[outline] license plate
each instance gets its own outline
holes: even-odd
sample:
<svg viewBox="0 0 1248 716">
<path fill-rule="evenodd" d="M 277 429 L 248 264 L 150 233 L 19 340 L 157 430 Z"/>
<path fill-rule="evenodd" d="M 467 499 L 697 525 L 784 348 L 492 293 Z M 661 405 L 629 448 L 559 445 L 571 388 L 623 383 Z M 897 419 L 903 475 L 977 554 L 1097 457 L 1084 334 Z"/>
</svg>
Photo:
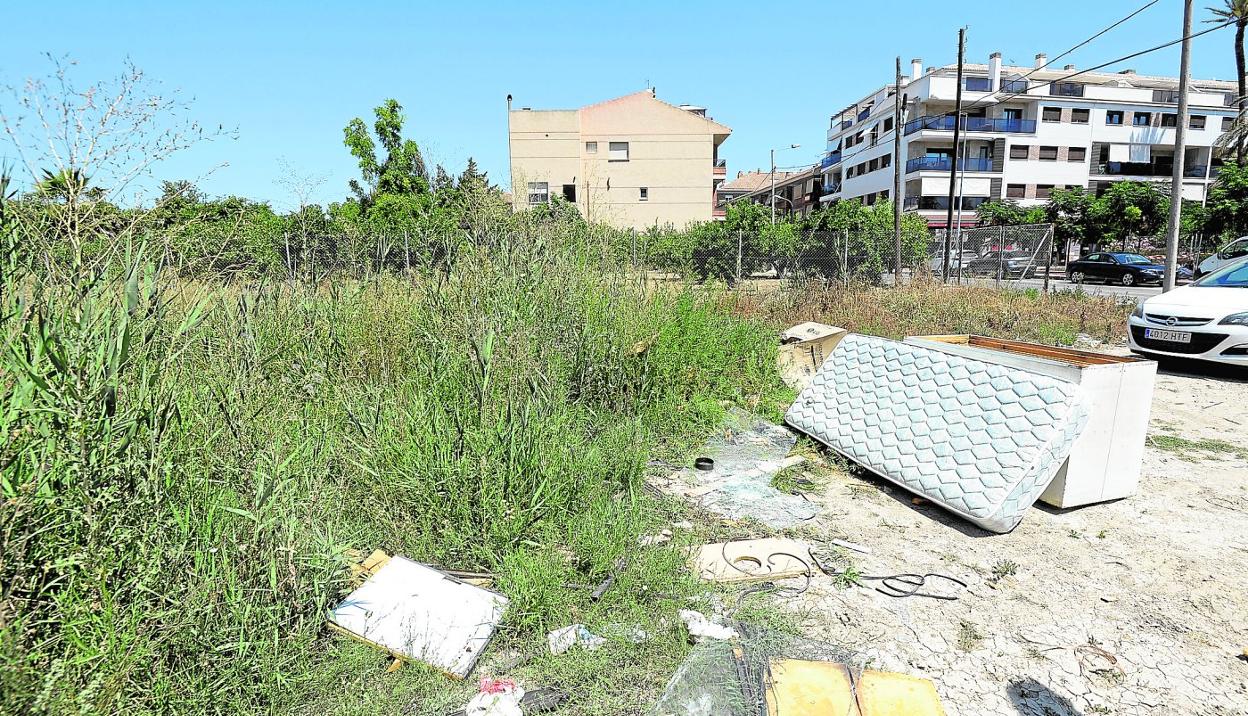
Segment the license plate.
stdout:
<svg viewBox="0 0 1248 716">
<path fill-rule="evenodd" d="M 1176 331 L 1146 328 L 1145 333 L 1145 337 L 1149 339 L 1163 341 L 1178 343 L 1191 343 L 1191 333 Z"/>
</svg>

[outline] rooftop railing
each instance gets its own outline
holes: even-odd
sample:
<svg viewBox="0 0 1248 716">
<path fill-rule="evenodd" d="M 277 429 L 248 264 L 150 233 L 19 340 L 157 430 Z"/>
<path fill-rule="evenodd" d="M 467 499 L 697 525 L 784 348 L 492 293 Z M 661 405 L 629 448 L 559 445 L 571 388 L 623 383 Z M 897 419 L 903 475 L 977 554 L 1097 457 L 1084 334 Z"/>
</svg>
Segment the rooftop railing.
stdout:
<svg viewBox="0 0 1248 716">
<path fill-rule="evenodd" d="M 1036 121 L 1031 119 L 997 118 L 981 117 L 963 117 L 961 128 L 965 131 L 1019 133 L 1034 133 L 1036 129 Z M 954 117 L 950 115 L 931 117 L 925 117 L 907 122 L 904 128 L 904 134 L 908 135 L 921 130 L 937 130 L 952 131 L 954 127 Z"/>
</svg>

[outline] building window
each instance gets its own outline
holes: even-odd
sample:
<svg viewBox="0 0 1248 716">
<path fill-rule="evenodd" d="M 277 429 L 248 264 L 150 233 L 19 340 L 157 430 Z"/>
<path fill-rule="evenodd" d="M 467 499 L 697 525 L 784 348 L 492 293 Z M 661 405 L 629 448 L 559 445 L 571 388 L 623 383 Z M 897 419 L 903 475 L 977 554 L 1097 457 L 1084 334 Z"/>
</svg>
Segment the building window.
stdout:
<svg viewBox="0 0 1248 716">
<path fill-rule="evenodd" d="M 1206 125 L 1206 115 L 1191 115 L 1189 121 L 1189 128 L 1194 129 L 1204 129 Z"/>
<path fill-rule="evenodd" d="M 1025 198 L 1025 185 L 1021 184 L 1008 184 L 1006 190 L 1006 198 Z"/>
<path fill-rule="evenodd" d="M 549 184 L 546 182 L 528 182 L 528 201 L 529 205 L 537 205 L 549 202 Z"/>
<path fill-rule="evenodd" d="M 1082 97 L 1084 94 L 1084 87 L 1082 84 L 1070 82 L 1055 82 L 1050 84 L 1050 94 L 1053 96 L 1069 96 Z"/>
<path fill-rule="evenodd" d="M 883 129 L 885 132 L 890 131 L 893 127 L 893 118 L 885 118 L 883 122 Z"/>
<path fill-rule="evenodd" d="M 1040 146 L 1039 151 L 1039 159 L 1045 161 L 1057 161 L 1058 149 L 1056 146 Z"/>
<path fill-rule="evenodd" d="M 1057 107 L 1044 107 L 1042 113 L 1042 122 L 1061 122 L 1061 108 Z"/>
<path fill-rule="evenodd" d="M 564 199 L 570 203 L 576 203 L 576 184 L 565 184 L 561 186 Z"/>
<path fill-rule="evenodd" d="M 585 150 L 587 154 L 597 154 L 597 141 L 586 141 L 585 144 Z"/>
<path fill-rule="evenodd" d="M 1089 109 L 1085 108 L 1074 108 L 1072 111 L 1072 115 L 1071 119 L 1072 123 L 1085 124 L 1089 122 Z"/>
<path fill-rule="evenodd" d="M 1041 199 L 1049 199 L 1054 188 L 1054 185 L 1037 185 L 1036 190 L 1036 198 Z"/>
<path fill-rule="evenodd" d="M 648 201 L 648 187 L 639 187 L 639 201 Z"/>
<path fill-rule="evenodd" d="M 609 161 L 619 161 L 624 162 L 629 161 L 629 142 L 609 142 Z"/>
<path fill-rule="evenodd" d="M 1087 152 L 1087 147 L 1068 147 L 1068 161 L 1073 162 L 1082 162 L 1086 160 Z"/>
<path fill-rule="evenodd" d="M 880 168 L 886 168 L 891 166 L 892 158 L 892 154 L 883 155 L 880 159 Z"/>
<path fill-rule="evenodd" d="M 1117 110 L 1110 110 L 1106 112 L 1106 125 L 1122 125 L 1124 117 L 1123 115 L 1123 111 Z"/>
<path fill-rule="evenodd" d="M 987 77 L 965 77 L 964 82 L 965 90 L 975 92 L 991 92 L 991 79 Z"/>
<path fill-rule="evenodd" d="M 1161 127 L 1177 127 L 1177 114 L 1171 113 L 1163 113 L 1161 116 Z"/>
<path fill-rule="evenodd" d="M 1147 112 L 1137 112 L 1134 113 L 1132 122 L 1133 126 L 1149 126 L 1151 122 L 1151 113 Z"/>
<path fill-rule="evenodd" d="M 1228 116 L 1221 117 L 1221 131 L 1225 132 L 1230 130 L 1232 125 L 1233 118 Z"/>
<path fill-rule="evenodd" d="M 1028 159 L 1029 146 L 1027 145 L 1015 144 L 1010 146 L 1010 159 Z"/>
</svg>

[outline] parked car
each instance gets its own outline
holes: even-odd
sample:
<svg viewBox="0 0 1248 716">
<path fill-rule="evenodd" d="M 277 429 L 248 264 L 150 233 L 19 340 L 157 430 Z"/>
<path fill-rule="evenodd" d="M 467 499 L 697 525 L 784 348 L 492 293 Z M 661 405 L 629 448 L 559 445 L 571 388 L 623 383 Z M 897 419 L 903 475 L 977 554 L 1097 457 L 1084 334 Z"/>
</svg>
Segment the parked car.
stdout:
<svg viewBox="0 0 1248 716">
<path fill-rule="evenodd" d="M 1087 255 L 1067 264 L 1066 273 L 1068 280 L 1073 283 L 1100 281 L 1107 283 L 1118 283 L 1124 286 L 1130 286 L 1148 283 L 1160 283 L 1164 277 L 1165 267 L 1155 263 L 1140 254 L 1099 252 Z"/>
<path fill-rule="evenodd" d="M 991 251 L 984 255 L 976 258 L 964 264 L 964 273 L 972 275 L 993 276 L 1000 278 L 1025 278 L 1035 275 L 1041 267 L 1031 253 L 1024 251 L 1007 252 Z"/>
<path fill-rule="evenodd" d="M 956 254 L 951 255 L 950 264 L 950 271 L 954 272 L 961 266 L 965 266 L 971 261 L 977 258 L 977 254 L 971 251 L 965 251 L 960 254 Z M 943 271 L 944 256 L 943 251 L 937 253 L 929 262 L 929 270 L 935 274 L 941 274 Z"/>
<path fill-rule="evenodd" d="M 1195 272 L 1196 279 L 1242 257 L 1248 256 L 1248 235 L 1230 242 L 1214 254 L 1201 261 L 1197 266 Z"/>
<path fill-rule="evenodd" d="M 1225 265 L 1190 284 L 1142 301 L 1128 319 L 1130 348 L 1138 353 L 1192 358 L 1248 367 L 1248 257 Z"/>
</svg>

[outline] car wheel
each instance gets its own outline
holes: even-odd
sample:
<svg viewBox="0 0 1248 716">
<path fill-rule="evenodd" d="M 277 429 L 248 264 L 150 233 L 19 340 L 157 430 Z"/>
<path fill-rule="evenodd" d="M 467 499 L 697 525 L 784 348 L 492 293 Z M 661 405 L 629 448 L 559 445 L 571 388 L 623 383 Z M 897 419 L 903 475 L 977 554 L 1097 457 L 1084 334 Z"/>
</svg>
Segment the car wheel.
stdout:
<svg viewBox="0 0 1248 716">
<path fill-rule="evenodd" d="M 1080 284 L 1084 283 L 1085 279 L 1083 272 L 1075 271 L 1070 274 L 1069 280 L 1071 283 Z"/>
<path fill-rule="evenodd" d="M 1121 283 L 1124 287 L 1128 287 L 1132 286 L 1136 283 L 1135 276 L 1131 273 L 1125 273 L 1121 278 Z"/>
</svg>

